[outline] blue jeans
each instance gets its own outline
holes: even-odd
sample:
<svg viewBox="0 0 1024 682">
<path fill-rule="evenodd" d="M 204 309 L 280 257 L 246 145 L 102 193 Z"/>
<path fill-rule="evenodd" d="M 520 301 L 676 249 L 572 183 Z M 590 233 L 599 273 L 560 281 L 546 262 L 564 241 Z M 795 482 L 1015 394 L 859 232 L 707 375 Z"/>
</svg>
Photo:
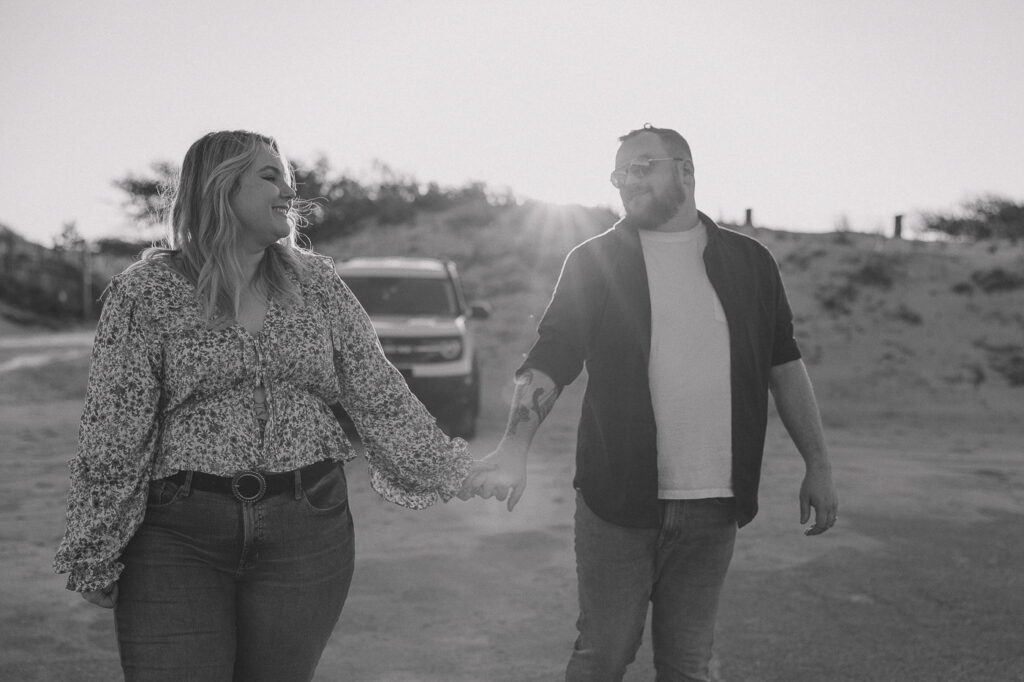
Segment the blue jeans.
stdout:
<svg viewBox="0 0 1024 682">
<path fill-rule="evenodd" d="M 608 523 L 594 514 L 577 493 L 575 536 L 580 613 L 577 623 L 579 634 L 565 675 L 568 682 L 620 681 L 640 646 L 649 604 L 653 604 L 652 623 L 652 645 L 658 682 L 679 681 L 707 681 L 719 595 L 732 557 L 737 525 L 733 498 L 663 501 L 661 529 L 627 528 Z"/>
<path fill-rule="evenodd" d="M 190 489 L 190 477 L 182 486 L 166 480 L 151 482 L 145 519 L 120 559 L 126 565 L 119 581 L 119 598 L 115 608 L 115 622 L 122 665 L 127 681 L 188 680 L 198 682 L 281 682 L 310 680 L 344 604 L 352 577 L 354 539 L 344 473 L 340 466 L 312 484 L 243 504 L 226 493 Z"/>
</svg>

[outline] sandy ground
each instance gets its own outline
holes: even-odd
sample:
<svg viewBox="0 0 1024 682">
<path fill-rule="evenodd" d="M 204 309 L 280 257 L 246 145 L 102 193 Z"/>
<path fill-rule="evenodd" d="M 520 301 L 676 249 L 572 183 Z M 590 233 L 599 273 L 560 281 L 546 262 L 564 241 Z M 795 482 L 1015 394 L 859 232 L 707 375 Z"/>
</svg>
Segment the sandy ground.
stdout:
<svg viewBox="0 0 1024 682">
<path fill-rule="evenodd" d="M 719 617 L 716 664 L 721 681 L 1020 681 L 1024 679 L 1024 411 L 1019 391 L 981 401 L 966 394 L 962 402 L 935 406 L 897 398 L 885 406 L 822 401 L 841 500 L 841 523 L 818 539 L 802 536 L 795 500 L 803 465 L 776 419 L 769 426 L 760 516 L 740 533 Z M 381 502 L 369 488 L 361 459 L 348 466 L 357 536 L 357 567 L 350 597 L 316 675 L 316 681 L 523 682 L 560 679 L 575 633 L 575 573 L 572 546 L 572 452 L 581 386 L 569 389 L 539 434 L 530 464 L 528 490 L 514 514 L 492 501 L 457 501 L 416 513 Z M 26 337 L 7 328 L 0 333 L 0 680 L 120 680 L 111 615 L 63 589 L 63 578 L 53 574 L 49 564 L 63 527 L 66 463 L 74 450 L 89 334 Z M 490 372 L 480 435 L 472 445 L 481 456 L 493 447 L 505 420 L 501 372 Z M 653 680 L 650 646 L 645 642 L 626 680 Z"/>
</svg>

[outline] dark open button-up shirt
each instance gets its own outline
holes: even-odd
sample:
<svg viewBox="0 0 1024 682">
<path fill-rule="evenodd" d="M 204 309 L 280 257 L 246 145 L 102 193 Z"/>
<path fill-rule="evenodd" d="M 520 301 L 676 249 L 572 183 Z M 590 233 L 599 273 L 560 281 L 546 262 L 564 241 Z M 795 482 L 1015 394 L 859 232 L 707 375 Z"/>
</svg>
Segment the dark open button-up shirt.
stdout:
<svg viewBox="0 0 1024 682">
<path fill-rule="evenodd" d="M 568 254 L 552 297 L 538 327 L 539 337 L 516 374 L 532 369 L 542 371 L 562 387 L 572 382 L 586 365 L 588 379 L 577 436 L 575 487 L 580 490 L 588 506 L 604 520 L 626 527 L 659 527 L 656 427 L 648 379 L 651 327 L 650 292 L 642 249 L 637 231 L 626 218 L 605 232 L 578 245 Z M 801 358 L 793 333 L 792 315 L 776 263 L 769 251 L 754 239 L 720 227 L 704 214 L 699 214 L 709 233 L 703 257 L 707 273 L 725 311 L 730 339 L 732 466 L 732 485 L 736 500 L 738 525 L 743 526 L 755 517 L 766 426 L 770 368 Z M 700 349 L 687 354 L 699 362 Z"/>
</svg>

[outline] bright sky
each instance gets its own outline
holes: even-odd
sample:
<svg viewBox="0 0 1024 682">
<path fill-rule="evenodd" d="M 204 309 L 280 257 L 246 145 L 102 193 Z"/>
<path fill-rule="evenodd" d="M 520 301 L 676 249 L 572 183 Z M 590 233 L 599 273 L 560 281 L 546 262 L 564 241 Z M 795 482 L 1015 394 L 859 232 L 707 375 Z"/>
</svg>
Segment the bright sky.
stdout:
<svg viewBox="0 0 1024 682">
<path fill-rule="evenodd" d="M 216 1 L 0 0 L 0 222 L 46 245 L 72 219 L 86 237 L 129 234 L 112 179 L 146 171 L 155 159 L 179 163 L 190 143 L 209 130 L 246 127 L 275 136 L 293 162 L 310 163 L 322 152 L 338 171 L 366 172 L 375 158 L 420 180 L 458 186 L 474 179 L 544 201 L 622 207 L 608 179 L 620 135 L 647 122 L 678 129 L 690 141 L 695 157 L 698 206 L 714 218 L 739 221 L 749 206 L 758 225 L 805 231 L 832 230 L 843 215 L 855 231 L 889 230 L 895 213 L 954 210 L 963 200 L 988 192 L 1024 200 L 1024 3 L 1019 0 L 726 0 L 653 2 L 536 0 Z"/>
</svg>

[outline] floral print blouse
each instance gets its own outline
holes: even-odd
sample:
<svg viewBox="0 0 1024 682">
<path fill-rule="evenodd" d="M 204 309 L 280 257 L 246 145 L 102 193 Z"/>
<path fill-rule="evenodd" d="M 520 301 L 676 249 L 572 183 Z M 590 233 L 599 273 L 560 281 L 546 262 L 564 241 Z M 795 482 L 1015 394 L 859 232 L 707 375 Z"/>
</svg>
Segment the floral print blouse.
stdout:
<svg viewBox="0 0 1024 682">
<path fill-rule="evenodd" d="M 465 440 L 447 438 L 383 354 L 369 318 L 326 257 L 299 252 L 309 271 L 301 278 L 293 274 L 304 302 L 287 306 L 271 301 L 261 330 L 254 336 L 238 325 L 213 330 L 205 323 L 194 287 L 184 276 L 156 260 L 143 261 L 112 279 L 97 328 L 76 457 L 72 459 L 66 531 L 54 561 L 56 572 L 69 573 L 68 588 L 81 591 L 99 589 L 117 579 L 124 566 L 117 560 L 145 515 L 148 482 L 191 469 L 225 477 L 244 470 L 288 471 L 326 459 L 349 461 L 356 455 L 328 404 L 340 402 L 354 423 L 364 443 L 372 487 L 387 500 L 416 510 L 454 496 L 468 472 L 471 460 Z M 264 401 L 257 405 L 253 395 L 262 384 Z"/>
</svg>

